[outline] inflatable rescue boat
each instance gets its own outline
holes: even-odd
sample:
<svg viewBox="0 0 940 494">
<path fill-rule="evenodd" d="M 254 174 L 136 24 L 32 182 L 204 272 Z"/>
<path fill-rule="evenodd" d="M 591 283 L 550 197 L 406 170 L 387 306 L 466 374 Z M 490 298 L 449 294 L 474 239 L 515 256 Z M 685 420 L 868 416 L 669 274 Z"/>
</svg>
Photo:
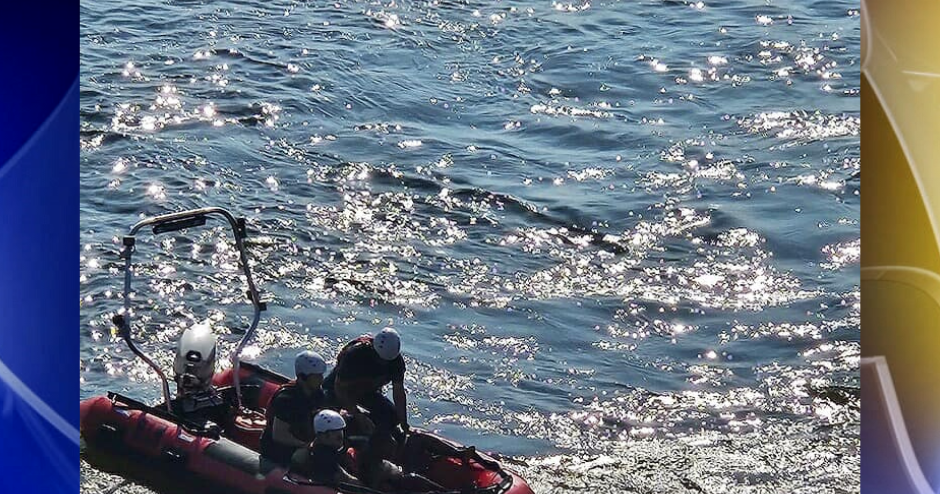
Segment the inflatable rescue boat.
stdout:
<svg viewBox="0 0 940 494">
<path fill-rule="evenodd" d="M 253 364 L 239 362 L 241 351 L 253 335 L 265 307 L 253 282 L 243 241 L 246 237 L 245 221 L 220 208 L 204 208 L 144 219 L 134 225 L 123 241 L 122 257 L 125 263 L 124 312 L 113 319 L 119 334 L 134 354 L 150 366 L 161 380 L 164 401 L 156 407 L 117 393 L 87 399 L 80 404 L 80 430 L 86 449 L 86 459 L 94 465 L 97 457 L 119 458 L 123 468 L 115 468 L 113 463 L 106 469 L 156 482 L 169 478 L 188 484 L 198 484 L 208 491 L 251 494 L 327 494 L 353 493 L 384 494 L 365 487 L 317 483 L 292 473 L 285 467 L 260 456 L 258 452 L 261 432 L 264 428 L 264 412 L 274 393 L 289 378 Z M 212 377 L 219 392 L 233 397 L 233 413 L 227 423 L 195 422 L 173 412 L 167 377 L 155 362 L 137 347 L 131 337 L 131 301 L 132 259 L 136 234 L 145 227 L 151 227 L 155 235 L 204 225 L 208 218 L 223 218 L 233 230 L 243 272 L 248 285 L 247 297 L 254 307 L 254 318 L 232 355 L 233 368 Z M 415 471 L 458 494 L 533 494 L 522 477 L 506 470 L 491 456 L 477 452 L 469 462 L 428 453 L 408 462 L 419 467 Z M 414 428 L 410 434 L 434 435 Z"/>
</svg>

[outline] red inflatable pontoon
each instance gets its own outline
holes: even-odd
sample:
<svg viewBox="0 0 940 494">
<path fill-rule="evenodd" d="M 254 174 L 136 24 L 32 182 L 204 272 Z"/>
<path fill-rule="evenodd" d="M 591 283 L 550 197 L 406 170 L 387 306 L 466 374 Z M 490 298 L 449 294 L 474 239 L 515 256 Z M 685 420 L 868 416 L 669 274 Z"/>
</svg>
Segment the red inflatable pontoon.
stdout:
<svg viewBox="0 0 940 494">
<path fill-rule="evenodd" d="M 81 403 L 81 434 L 87 445 L 114 455 L 132 459 L 148 469 L 166 475 L 179 475 L 212 485 L 225 492 L 251 494 L 304 494 L 377 493 L 370 489 L 345 485 L 330 485 L 316 484 L 288 472 L 285 468 L 262 457 L 255 451 L 226 437 L 225 430 L 208 430 L 198 424 L 188 423 L 160 408 L 154 408 L 116 393 L 89 399 Z M 421 461 L 425 466 L 419 473 L 456 492 L 487 494 L 533 494 L 521 477 L 502 469 L 496 461 L 482 454 L 466 465 L 453 458 L 428 456 Z M 253 366 L 246 365 L 244 371 L 250 373 Z M 429 434 L 415 430 L 412 434 Z"/>
</svg>

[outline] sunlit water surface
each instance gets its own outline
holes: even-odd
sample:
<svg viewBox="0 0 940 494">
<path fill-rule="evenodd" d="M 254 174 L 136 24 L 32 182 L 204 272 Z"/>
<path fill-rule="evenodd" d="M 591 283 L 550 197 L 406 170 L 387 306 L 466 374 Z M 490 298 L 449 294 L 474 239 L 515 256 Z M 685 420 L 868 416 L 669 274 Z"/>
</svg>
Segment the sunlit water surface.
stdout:
<svg viewBox="0 0 940 494">
<path fill-rule="evenodd" d="M 262 2 L 138 1 L 81 2 L 81 367 L 83 399 L 112 390 L 156 400 L 157 380 L 111 333 L 110 318 L 121 305 L 120 237 L 138 217 L 208 205 L 223 206 L 248 217 L 253 268 L 270 307 L 246 358 L 289 373 L 293 354 L 308 347 L 332 358 L 341 342 L 391 323 L 403 333 L 413 422 L 510 457 L 538 493 L 705 492 L 857 492 L 859 485 L 859 16 L 856 2 L 519 1 Z M 230 352 L 250 316 L 230 239 L 219 224 L 184 237 L 142 237 L 136 306 L 143 344 L 166 367 L 182 327 L 209 316 Z M 103 491 L 121 480 L 82 463 L 84 491 Z M 152 492 L 132 482 L 119 492 Z"/>
</svg>

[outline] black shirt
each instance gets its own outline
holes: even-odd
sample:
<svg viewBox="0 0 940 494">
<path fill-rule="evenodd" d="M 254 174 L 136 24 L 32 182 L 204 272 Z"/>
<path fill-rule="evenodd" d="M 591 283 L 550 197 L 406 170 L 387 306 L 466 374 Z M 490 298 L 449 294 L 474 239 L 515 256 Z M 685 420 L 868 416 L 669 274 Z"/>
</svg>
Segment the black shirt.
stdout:
<svg viewBox="0 0 940 494">
<path fill-rule="evenodd" d="M 337 449 L 322 445 L 317 445 L 309 449 L 303 454 L 298 454 L 292 457 L 291 466 L 291 471 L 295 472 L 312 480 L 324 483 L 332 484 L 341 468 L 340 461 L 344 452 L 344 448 Z"/>
<path fill-rule="evenodd" d="M 273 436 L 273 425 L 275 418 L 289 424 L 291 434 L 298 439 L 305 441 L 312 441 L 314 436 L 312 420 L 313 414 L 320 410 L 326 404 L 322 389 L 317 389 L 312 395 L 307 395 L 300 384 L 294 380 L 281 386 L 273 397 L 266 413 L 266 426 L 261 438 L 261 454 L 283 464 L 288 464 L 295 448 L 275 442 Z"/>
<path fill-rule="evenodd" d="M 390 361 L 382 359 L 374 349 L 372 337 L 362 337 L 351 342 L 344 347 L 338 355 L 335 367 L 325 379 L 323 385 L 325 389 L 333 390 L 335 386 L 335 381 L 337 377 L 345 381 L 366 378 L 374 380 L 374 391 L 377 391 L 390 382 L 399 383 L 404 381 L 405 367 L 404 358 L 400 355 L 395 359 Z"/>
</svg>

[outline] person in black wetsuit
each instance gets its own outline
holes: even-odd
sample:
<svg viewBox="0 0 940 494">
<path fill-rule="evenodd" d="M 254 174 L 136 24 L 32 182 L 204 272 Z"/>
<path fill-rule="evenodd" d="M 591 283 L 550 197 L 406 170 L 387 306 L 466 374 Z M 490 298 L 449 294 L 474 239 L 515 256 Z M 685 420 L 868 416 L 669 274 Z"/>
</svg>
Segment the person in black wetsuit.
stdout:
<svg viewBox="0 0 940 494">
<path fill-rule="evenodd" d="M 338 353 L 336 365 L 323 382 L 324 389 L 333 404 L 349 412 L 360 432 L 373 436 L 397 434 L 400 441 L 404 436 L 396 430 L 400 427 L 405 434 L 408 430 L 406 391 L 404 387 L 405 364 L 400 352 L 400 337 L 394 329 L 386 328 L 372 336 L 363 336 L 348 343 Z M 388 383 L 392 383 L 394 404 L 383 395 L 382 390 Z M 360 411 L 360 407 L 368 412 L 368 418 Z"/>
<path fill-rule="evenodd" d="M 323 386 L 331 406 L 346 410 L 354 422 L 354 433 L 369 436 L 368 445 L 362 450 L 358 461 L 360 478 L 373 488 L 385 488 L 394 487 L 408 490 L 411 485 L 433 489 L 440 486 L 418 476 L 403 473 L 401 467 L 387 460 L 398 461 L 410 429 L 407 414 L 406 391 L 404 387 L 405 363 L 400 351 L 400 335 L 393 328 L 386 328 L 371 336 L 362 336 L 348 343 L 340 350 L 335 367 L 325 378 Z M 456 448 L 442 442 L 431 444 L 437 453 L 468 459 L 475 453 L 472 449 Z M 383 389 L 388 383 L 392 383 L 394 404 L 383 395 Z"/>
<path fill-rule="evenodd" d="M 324 393 L 321 387 L 326 364 L 322 357 L 314 352 L 306 351 L 297 355 L 295 362 L 296 379 L 283 385 L 276 391 L 266 412 L 266 425 L 261 438 L 260 449 L 261 455 L 286 466 L 296 450 L 307 447 L 314 438 L 313 423 L 313 415 L 326 406 Z"/>
<path fill-rule="evenodd" d="M 314 440 L 305 448 L 299 449 L 291 456 L 290 471 L 301 475 L 317 482 L 329 485 L 344 484 L 358 486 L 363 485 L 357 478 L 349 473 L 352 463 L 346 450 L 345 439 L 345 421 L 339 413 L 329 409 L 318 412 L 314 419 Z"/>
<path fill-rule="evenodd" d="M 447 491 L 444 487 L 417 473 L 405 471 L 400 465 L 388 460 L 396 456 L 394 449 L 395 443 L 380 436 L 381 440 L 376 440 L 375 436 L 369 440 L 367 445 L 357 452 L 357 463 L 359 478 L 369 487 L 380 491 L 403 492 L 424 492 Z"/>
<path fill-rule="evenodd" d="M 367 447 L 365 451 L 360 451 L 355 465 L 347 451 L 345 439 L 345 421 L 340 414 L 332 410 L 327 409 L 319 412 L 314 419 L 315 438 L 307 448 L 297 450 L 291 458 L 290 471 L 308 478 L 312 481 L 328 485 L 363 486 L 398 492 L 425 492 L 444 491 L 445 488 L 417 474 L 403 472 L 401 468 L 385 460 L 373 461 L 364 457 L 373 453 Z M 355 468 L 365 474 L 364 468 L 368 468 L 369 478 L 360 479 L 349 473 Z"/>
</svg>

